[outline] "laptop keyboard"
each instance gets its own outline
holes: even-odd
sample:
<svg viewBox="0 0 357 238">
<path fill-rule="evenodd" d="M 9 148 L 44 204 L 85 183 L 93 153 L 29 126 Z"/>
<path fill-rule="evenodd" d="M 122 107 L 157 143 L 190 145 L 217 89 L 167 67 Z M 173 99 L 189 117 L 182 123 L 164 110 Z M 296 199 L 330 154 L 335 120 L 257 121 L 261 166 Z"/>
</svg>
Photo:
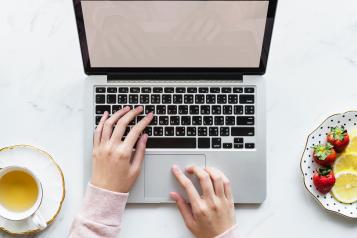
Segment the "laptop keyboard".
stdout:
<svg viewBox="0 0 357 238">
<path fill-rule="evenodd" d="M 216 149 L 220 150 L 255 149 L 254 139 L 255 133 L 255 87 L 169 87 L 130 87 L 96 86 L 94 91 L 95 93 L 95 123 L 98 124 L 102 115 L 107 110 L 111 115 L 125 106 L 136 107 L 142 105 L 144 109 L 143 113 L 134 120 L 127 128 L 124 137 L 129 133 L 131 127 L 133 126 L 149 112 L 154 112 L 154 117 L 151 123 L 145 130 L 149 137 L 146 148 L 171 149 Z"/>
</svg>

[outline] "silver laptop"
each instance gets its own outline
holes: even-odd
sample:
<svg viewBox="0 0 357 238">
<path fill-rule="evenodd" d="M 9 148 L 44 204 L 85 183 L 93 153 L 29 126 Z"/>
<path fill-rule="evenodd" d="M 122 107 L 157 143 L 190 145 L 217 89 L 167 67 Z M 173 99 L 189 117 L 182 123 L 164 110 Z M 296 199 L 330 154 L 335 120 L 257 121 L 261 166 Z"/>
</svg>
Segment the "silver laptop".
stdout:
<svg viewBox="0 0 357 238">
<path fill-rule="evenodd" d="M 212 166 L 222 170 L 232 182 L 235 203 L 262 203 L 266 196 L 266 130 L 265 79 L 261 76 L 265 73 L 276 8 L 277 0 L 255 1 L 125 1 L 74 0 L 74 5 L 80 44 L 85 73 L 87 74 L 85 94 L 85 118 L 86 136 L 84 182 L 88 182 L 91 171 L 91 155 L 93 131 L 104 111 L 115 112 L 127 104 L 133 107 L 140 105 L 144 106 L 144 113 L 128 126 L 127 131 L 148 112 L 153 111 L 155 116 L 149 127 L 145 131 L 149 136 L 145 161 L 142 172 L 130 194 L 129 203 L 161 203 L 172 202 L 169 197 L 169 191 L 183 192 L 171 173 L 172 164 L 176 164 L 183 168 L 189 165 Z"/>
</svg>

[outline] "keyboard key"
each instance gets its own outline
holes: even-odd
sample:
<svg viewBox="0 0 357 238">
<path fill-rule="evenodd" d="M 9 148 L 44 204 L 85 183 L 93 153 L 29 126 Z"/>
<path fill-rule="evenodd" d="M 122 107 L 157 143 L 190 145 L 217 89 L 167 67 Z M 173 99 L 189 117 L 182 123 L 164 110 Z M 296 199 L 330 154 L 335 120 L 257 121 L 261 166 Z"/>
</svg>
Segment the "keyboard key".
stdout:
<svg viewBox="0 0 357 238">
<path fill-rule="evenodd" d="M 152 94 L 151 97 L 151 103 L 154 104 L 160 104 L 161 100 L 160 99 L 160 95 L 158 94 Z"/>
<path fill-rule="evenodd" d="M 242 93 L 243 92 L 243 88 L 239 87 L 235 87 L 234 89 L 233 87 L 233 93 Z"/>
<path fill-rule="evenodd" d="M 221 91 L 223 92 L 221 93 L 231 93 L 232 89 L 227 87 L 223 87 Z"/>
<path fill-rule="evenodd" d="M 200 116 L 193 116 L 192 119 L 192 125 L 202 125 L 202 117 Z"/>
<path fill-rule="evenodd" d="M 174 93 L 174 88 L 172 87 L 166 87 L 165 89 L 164 87 L 164 92 L 167 93 Z"/>
<path fill-rule="evenodd" d="M 165 94 L 163 95 L 162 96 L 162 104 L 171 104 L 172 100 L 171 99 L 171 94 Z"/>
<path fill-rule="evenodd" d="M 210 87 L 210 93 L 220 93 L 220 88 L 216 87 L 212 87 L 211 89 Z"/>
<path fill-rule="evenodd" d="M 149 137 L 146 146 L 148 148 L 154 148 L 173 149 L 177 149 L 181 148 L 183 149 L 192 148 L 196 148 L 196 138 L 190 138 L 186 137 L 186 138 L 169 137 L 159 138 L 151 137 L 150 139 Z"/>
<path fill-rule="evenodd" d="M 186 131 L 187 136 L 196 136 L 196 127 L 187 127 L 187 133 Z"/>
<path fill-rule="evenodd" d="M 212 148 L 219 149 L 217 148 L 221 148 L 221 138 L 212 138 Z"/>
<path fill-rule="evenodd" d="M 152 127 L 146 127 L 143 132 L 147 134 L 148 136 L 152 136 Z"/>
<path fill-rule="evenodd" d="M 180 116 L 181 115 L 188 114 L 188 106 L 186 105 L 180 105 L 178 108 Z"/>
<path fill-rule="evenodd" d="M 233 116 L 226 116 L 225 125 L 235 125 L 235 117 Z"/>
<path fill-rule="evenodd" d="M 154 134 L 153 132 L 154 136 L 162 136 L 163 134 L 163 127 L 154 127 Z"/>
<path fill-rule="evenodd" d="M 248 149 L 254 149 L 255 145 L 254 143 L 245 143 L 245 148 Z"/>
<path fill-rule="evenodd" d="M 229 136 L 229 127 L 220 127 L 220 136 Z"/>
<path fill-rule="evenodd" d="M 228 103 L 231 104 L 237 104 L 238 102 L 238 96 L 234 94 L 230 94 L 229 96 L 228 94 Z"/>
<path fill-rule="evenodd" d="M 176 104 L 181 104 L 183 100 L 182 98 L 184 97 L 182 95 L 178 95 L 176 94 L 174 95 L 173 96 L 173 103 Z"/>
<path fill-rule="evenodd" d="M 151 93 L 151 88 L 149 87 L 143 87 L 141 90 L 142 93 Z"/>
<path fill-rule="evenodd" d="M 189 116 L 182 116 L 181 119 L 181 125 L 191 125 L 191 117 Z"/>
<path fill-rule="evenodd" d="M 198 127 L 198 136 L 207 136 L 207 127 Z"/>
<path fill-rule="evenodd" d="M 105 88 L 103 87 L 97 87 L 96 89 L 96 93 L 105 93 Z"/>
<path fill-rule="evenodd" d="M 115 104 L 116 102 L 116 95 L 114 94 L 107 94 L 107 103 L 110 104 Z"/>
<path fill-rule="evenodd" d="M 187 87 L 187 93 L 197 93 L 197 88 L 193 87 L 189 87 L 188 89 Z"/>
<path fill-rule="evenodd" d="M 237 149 L 243 149 L 243 144 L 234 144 L 234 148 Z"/>
<path fill-rule="evenodd" d="M 208 88 L 206 87 L 200 87 L 199 89 L 199 93 L 208 93 Z"/>
<path fill-rule="evenodd" d="M 223 148 L 226 149 L 231 149 L 232 147 L 232 143 L 223 143 Z"/>
<path fill-rule="evenodd" d="M 129 103 L 132 104 L 137 104 L 138 102 L 138 95 L 136 94 L 130 94 L 129 97 Z"/>
<path fill-rule="evenodd" d="M 255 128 L 253 127 L 232 127 L 231 130 L 231 135 L 234 136 L 254 136 L 255 132 Z"/>
<path fill-rule="evenodd" d="M 140 88 L 138 87 L 134 87 L 130 88 L 130 93 L 140 93 Z"/>
<path fill-rule="evenodd" d="M 244 92 L 247 93 L 254 93 L 254 88 L 250 87 L 248 87 L 244 89 Z"/>
<path fill-rule="evenodd" d="M 165 127 L 165 136 L 174 136 L 174 127 Z"/>
<path fill-rule="evenodd" d="M 242 144 L 244 140 L 243 138 L 239 137 L 235 138 L 234 139 L 234 143 L 237 144 L 235 143 L 239 144 Z"/>
<path fill-rule="evenodd" d="M 204 95 L 202 94 L 197 94 L 199 95 L 195 95 L 195 103 L 198 104 L 203 104 L 204 102 Z"/>
<path fill-rule="evenodd" d="M 179 125 L 180 124 L 180 120 L 179 116 L 170 116 L 170 125 Z"/>
<path fill-rule="evenodd" d="M 211 116 L 204 116 L 203 119 L 203 124 L 206 125 L 213 125 L 213 117 Z"/>
<path fill-rule="evenodd" d="M 175 105 L 169 105 L 167 108 L 167 113 L 171 115 L 173 114 L 177 114 L 177 106 Z"/>
<path fill-rule="evenodd" d="M 202 105 L 200 108 L 201 110 L 200 111 L 202 115 L 206 115 L 210 114 L 210 106 L 206 105 Z"/>
<path fill-rule="evenodd" d="M 239 96 L 239 102 L 242 104 L 254 104 L 254 95 L 248 95 L 242 94 L 240 95 Z"/>
<path fill-rule="evenodd" d="M 150 102 L 150 98 L 149 94 L 141 94 L 140 97 L 140 103 L 143 104 L 149 104 Z"/>
<path fill-rule="evenodd" d="M 209 136 L 218 136 L 219 135 L 218 128 L 219 127 L 209 127 Z"/>
<path fill-rule="evenodd" d="M 159 119 L 159 125 L 168 125 L 169 123 L 169 117 L 167 116 L 160 116 Z"/>
<path fill-rule="evenodd" d="M 122 106 L 120 105 L 113 105 L 112 108 L 112 114 L 113 114 L 122 109 Z"/>
<path fill-rule="evenodd" d="M 223 108 L 223 113 L 224 115 L 228 115 L 232 114 L 232 106 L 230 105 L 224 105 Z"/>
<path fill-rule="evenodd" d="M 104 113 L 106 110 L 109 114 L 110 112 L 110 105 L 97 105 L 96 108 L 96 114 L 104 114 Z"/>
<path fill-rule="evenodd" d="M 176 136 L 185 136 L 185 127 L 176 127 Z"/>
<path fill-rule="evenodd" d="M 96 116 L 96 125 L 98 125 L 101 119 L 101 116 Z"/>
<path fill-rule="evenodd" d="M 153 116 L 153 118 L 149 125 L 157 125 L 158 123 L 158 117 L 157 116 Z"/>
<path fill-rule="evenodd" d="M 250 116 L 237 116 L 236 119 L 236 125 L 254 125 L 254 117 Z"/>
<path fill-rule="evenodd" d="M 190 114 L 194 115 L 199 114 L 200 110 L 199 111 L 199 106 L 197 105 L 191 105 L 189 106 Z"/>
<path fill-rule="evenodd" d="M 238 115 L 243 114 L 243 106 L 241 105 L 235 105 L 234 108 L 234 114 Z"/>
<path fill-rule="evenodd" d="M 254 106 L 245 106 L 245 114 L 251 115 L 255 113 Z"/>
<path fill-rule="evenodd" d="M 161 87 L 154 87 L 153 90 L 154 93 L 162 93 L 163 92 L 163 88 Z"/>
<path fill-rule="evenodd" d="M 184 96 L 184 103 L 187 104 L 192 104 L 193 102 L 193 95 L 189 94 L 185 95 Z"/>
<path fill-rule="evenodd" d="M 213 105 L 212 108 L 212 114 L 216 115 L 217 114 L 221 114 L 221 106 L 219 105 Z"/>
<path fill-rule="evenodd" d="M 96 97 L 96 103 L 99 104 L 104 104 L 105 102 L 105 95 L 99 94 L 97 94 Z"/>
<path fill-rule="evenodd" d="M 217 95 L 217 103 L 220 104 L 226 104 L 227 102 L 227 95 Z"/>
<path fill-rule="evenodd" d="M 210 138 L 198 138 L 198 148 L 210 148 Z"/>
<path fill-rule="evenodd" d="M 119 94 L 118 97 L 118 103 L 121 104 L 126 104 L 127 102 L 127 95 L 123 94 Z"/>
<path fill-rule="evenodd" d="M 216 96 L 211 94 L 207 94 L 209 95 L 206 95 L 206 103 L 209 104 L 215 104 L 216 102 Z"/>
<path fill-rule="evenodd" d="M 187 90 L 183 87 L 177 87 L 176 89 L 176 93 L 185 93 L 186 91 Z"/>
<path fill-rule="evenodd" d="M 166 114 L 166 106 L 164 105 L 157 105 L 156 108 L 156 114 L 162 114 L 160 115 L 165 114 Z"/>
<path fill-rule="evenodd" d="M 128 93 L 129 90 L 128 87 L 119 87 L 119 91 L 118 89 L 119 93 Z"/>
<path fill-rule="evenodd" d="M 214 125 L 224 125 L 224 117 L 222 116 L 215 116 L 214 119 Z"/>
<path fill-rule="evenodd" d="M 145 114 L 147 114 L 151 112 L 155 112 L 155 106 L 153 105 L 146 105 L 145 108 L 145 112 L 144 110 Z"/>
<path fill-rule="evenodd" d="M 117 93 L 117 88 L 115 87 L 108 87 L 107 90 L 108 93 Z"/>
</svg>

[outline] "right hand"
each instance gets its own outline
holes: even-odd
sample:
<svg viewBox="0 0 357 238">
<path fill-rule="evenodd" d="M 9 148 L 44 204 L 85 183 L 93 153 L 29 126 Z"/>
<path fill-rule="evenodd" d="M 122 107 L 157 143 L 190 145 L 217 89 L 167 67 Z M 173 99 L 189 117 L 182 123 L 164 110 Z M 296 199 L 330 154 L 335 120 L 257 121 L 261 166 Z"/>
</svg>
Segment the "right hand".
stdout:
<svg viewBox="0 0 357 238">
<path fill-rule="evenodd" d="M 223 233 L 235 225 L 235 215 L 234 204 L 230 184 L 228 178 L 220 171 L 218 169 L 207 167 L 203 169 L 195 166 L 187 168 L 186 171 L 191 174 L 195 174 L 199 180 L 203 195 L 200 196 L 190 179 L 175 165 L 172 168 L 173 173 L 180 184 L 186 190 L 191 206 L 187 204 L 182 196 L 175 192 L 170 193 L 171 197 L 175 200 L 178 207 L 188 229 L 198 238 L 213 238 Z"/>
</svg>

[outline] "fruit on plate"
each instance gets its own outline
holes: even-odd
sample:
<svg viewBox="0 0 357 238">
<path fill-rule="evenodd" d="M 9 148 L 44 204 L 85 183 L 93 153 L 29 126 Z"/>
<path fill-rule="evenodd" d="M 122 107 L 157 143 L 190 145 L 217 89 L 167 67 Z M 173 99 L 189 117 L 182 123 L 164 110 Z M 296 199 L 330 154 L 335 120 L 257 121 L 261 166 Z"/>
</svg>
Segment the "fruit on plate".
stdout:
<svg viewBox="0 0 357 238">
<path fill-rule="evenodd" d="M 343 203 L 352 203 L 357 201 L 357 172 L 353 171 L 346 171 L 336 174 L 336 182 L 331 191 L 336 200 Z"/>
<path fill-rule="evenodd" d="M 314 146 L 313 149 L 314 149 L 313 153 L 313 157 L 316 162 L 317 163 L 323 166 L 332 166 L 336 159 L 336 153 L 333 147 L 330 143 L 326 143 L 326 145 L 319 144 Z"/>
<path fill-rule="evenodd" d="M 329 192 L 332 188 L 334 185 L 336 180 L 333 172 L 330 166 L 325 168 L 321 168 L 317 171 L 314 174 L 313 178 L 313 182 L 317 190 L 323 194 L 325 194 Z"/>
<path fill-rule="evenodd" d="M 330 132 L 328 133 L 327 137 L 327 141 L 331 144 L 332 144 L 335 151 L 339 153 L 340 153 L 348 146 L 349 142 L 349 136 L 346 129 L 343 128 L 345 127 L 332 127 Z"/>
<path fill-rule="evenodd" d="M 346 149 L 345 148 L 345 152 L 350 153 L 348 152 L 352 152 L 357 153 L 357 130 L 353 130 L 350 134 L 350 142 Z"/>
<path fill-rule="evenodd" d="M 342 153 L 336 160 L 333 166 L 333 170 L 335 174 L 345 171 L 353 171 L 357 172 L 357 153 Z"/>
</svg>

